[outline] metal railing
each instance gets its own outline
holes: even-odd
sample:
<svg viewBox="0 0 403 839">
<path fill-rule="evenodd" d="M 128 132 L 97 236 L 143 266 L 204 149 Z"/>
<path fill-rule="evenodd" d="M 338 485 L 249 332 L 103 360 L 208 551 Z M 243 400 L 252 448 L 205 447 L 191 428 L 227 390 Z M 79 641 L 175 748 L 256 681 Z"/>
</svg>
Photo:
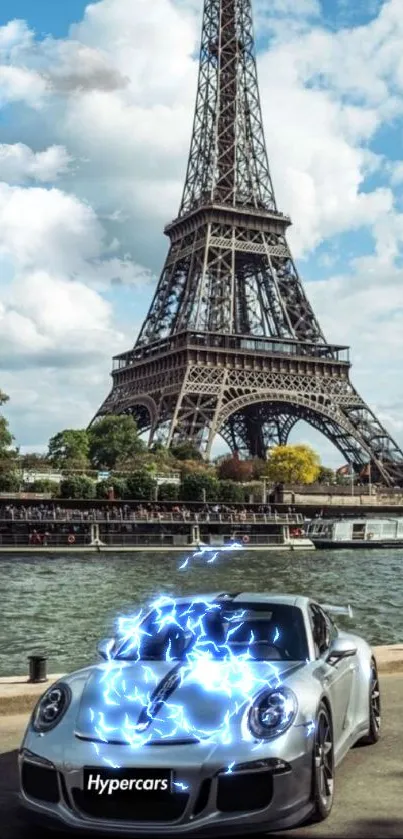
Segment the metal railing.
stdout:
<svg viewBox="0 0 403 839">
<path fill-rule="evenodd" d="M 86 547 L 90 548 L 91 538 L 89 531 L 88 533 L 80 534 L 75 533 L 72 542 L 67 541 L 69 534 L 48 534 L 46 538 L 41 537 L 38 541 L 27 538 L 26 534 L 16 533 L 0 533 L 0 548 L 18 548 L 24 551 L 41 548 L 53 548 L 57 549 L 62 548 L 66 550 L 77 547 Z"/>
<path fill-rule="evenodd" d="M 90 534 L 74 534 L 74 541 L 69 542 L 66 534 L 50 534 L 47 538 L 37 542 L 29 541 L 20 534 L 0 534 L 0 550 L 8 548 L 18 549 L 24 553 L 44 549 L 67 552 L 79 548 L 91 551 L 98 549 L 102 551 L 103 547 L 125 549 L 147 547 L 157 550 L 172 547 L 181 548 L 185 551 L 192 551 L 197 550 L 190 534 L 134 533 L 127 534 L 119 533 L 113 533 L 105 534 L 101 533 L 99 543 L 95 544 L 91 542 Z M 250 533 L 246 534 L 239 532 L 222 534 L 216 537 L 211 534 L 200 534 L 200 544 L 219 548 L 235 541 L 243 545 L 241 549 L 247 550 L 248 546 L 259 545 L 280 545 L 285 543 L 282 534 L 262 533 Z M 243 542 L 244 536 L 248 540 Z"/>
<path fill-rule="evenodd" d="M 349 348 L 345 346 L 299 341 L 288 339 L 251 335 L 246 336 L 222 333 L 211 333 L 183 331 L 155 342 L 137 347 L 127 352 L 113 358 L 113 371 L 120 370 L 151 357 L 186 347 L 192 346 L 228 350 L 298 356 L 308 356 L 340 362 L 349 363 Z"/>
<path fill-rule="evenodd" d="M 179 523 L 190 524 L 211 523 L 218 524 L 222 523 L 251 524 L 303 524 L 303 516 L 298 513 L 281 513 L 263 514 L 238 511 L 229 513 L 221 512 L 217 513 L 211 512 L 206 513 L 187 510 L 175 513 L 171 512 L 140 511 L 134 512 L 122 509 L 109 511 L 96 510 L 88 511 L 65 510 L 45 511 L 39 515 L 37 511 L 29 511 L 25 508 L 19 508 L 8 513 L 0 509 L 0 521 L 26 522 L 33 526 L 41 523 L 48 524 L 57 522 L 77 524 L 106 523 L 132 523 L 165 524 Z"/>
</svg>

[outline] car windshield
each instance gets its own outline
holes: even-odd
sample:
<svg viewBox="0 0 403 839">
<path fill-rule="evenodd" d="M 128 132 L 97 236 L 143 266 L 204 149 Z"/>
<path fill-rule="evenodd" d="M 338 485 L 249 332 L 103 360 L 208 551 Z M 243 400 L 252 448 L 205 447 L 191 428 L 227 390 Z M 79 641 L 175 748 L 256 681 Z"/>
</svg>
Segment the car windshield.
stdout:
<svg viewBox="0 0 403 839">
<path fill-rule="evenodd" d="M 257 661 L 303 661 L 309 657 L 303 614 L 299 608 L 286 604 L 254 603 L 236 604 L 196 602 L 172 604 L 154 610 L 140 623 L 116 639 L 112 653 L 113 658 L 122 660 L 163 660 L 190 661 L 200 657 L 221 660 L 236 656 L 242 656 Z"/>
</svg>

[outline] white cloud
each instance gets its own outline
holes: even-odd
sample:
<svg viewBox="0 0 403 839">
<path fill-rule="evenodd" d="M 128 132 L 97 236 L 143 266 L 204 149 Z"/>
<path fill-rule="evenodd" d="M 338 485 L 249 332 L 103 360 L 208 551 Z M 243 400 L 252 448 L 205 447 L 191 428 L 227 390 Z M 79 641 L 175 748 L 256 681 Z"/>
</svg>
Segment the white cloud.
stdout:
<svg viewBox="0 0 403 839">
<path fill-rule="evenodd" d="M 136 284 L 145 282 L 148 278 L 144 271 L 133 263 L 108 254 L 103 229 L 91 207 L 55 188 L 9 186 L 0 183 L 0 338 L 0 356 L 3 369 L 22 369 L 34 366 L 52 367 L 65 366 L 82 368 L 97 361 L 109 369 L 110 358 L 117 348 L 123 349 L 125 342 L 114 321 L 112 305 L 99 293 L 113 281 Z"/>
<path fill-rule="evenodd" d="M 107 56 L 99 49 L 89 47 L 76 41 L 59 42 L 49 39 L 43 46 L 43 57 L 48 62 L 44 74 L 51 83 L 55 91 L 68 93 L 76 91 L 97 90 L 113 91 L 125 87 L 130 80 L 122 76 L 118 69 L 111 64 Z"/>
<path fill-rule="evenodd" d="M 395 161 L 387 166 L 390 173 L 391 179 L 391 183 L 394 185 L 400 185 L 403 181 L 403 161 Z"/>
<path fill-rule="evenodd" d="M 120 342 L 120 337 L 112 327 L 111 307 L 97 292 L 78 281 L 73 283 L 42 271 L 24 273 L 15 282 L 7 303 L 0 308 L 0 354 L 10 367 L 24 367 L 40 363 L 50 366 L 85 366 L 90 361 L 99 358 L 105 363 L 115 344 Z"/>
<path fill-rule="evenodd" d="M 369 151 L 368 145 L 380 127 L 391 119 L 390 102 L 385 111 L 388 89 L 383 77 L 378 77 L 381 88 L 378 102 L 374 101 L 373 93 L 376 86 L 376 78 L 368 88 L 364 71 L 366 67 L 361 44 L 361 60 L 357 74 L 350 66 L 343 87 L 344 69 L 351 61 L 357 61 L 357 41 L 355 29 L 334 33 L 319 29 L 311 29 L 306 33 L 290 34 L 282 28 L 271 49 L 261 58 L 260 67 L 263 107 L 271 165 L 279 203 L 294 218 L 295 226 L 290 235 L 296 255 L 307 252 L 330 236 L 364 226 L 370 227 L 386 214 L 393 213 L 394 197 L 391 189 L 378 187 L 368 190 L 363 188 L 367 177 L 383 165 L 382 157 Z M 360 105 L 345 96 L 353 83 L 361 98 Z M 395 103 L 394 114 L 400 109 Z M 403 109 L 403 98 L 398 106 Z"/>
<path fill-rule="evenodd" d="M 72 37 L 86 46 L 103 50 L 109 55 L 111 62 L 123 76 L 129 78 L 132 91 L 146 103 L 150 92 L 159 94 L 159 99 L 168 97 L 176 101 L 183 91 L 183 82 L 187 80 L 185 74 L 189 67 L 189 56 L 198 45 L 199 31 L 192 8 L 187 3 L 179 6 L 169 0 L 154 0 L 153 4 L 145 0 L 103 0 L 87 7 L 83 21 L 72 28 Z"/>
<path fill-rule="evenodd" d="M 39 451 L 52 435 L 63 428 L 86 427 L 110 387 L 110 364 L 106 358 L 102 361 L 98 359 L 86 359 L 85 366 L 58 365 L 52 368 L 42 368 L 39 377 L 35 375 L 35 371 L 30 368 L 19 371 L 1 371 L 2 387 L 12 398 L 4 410 L 18 442 L 22 441 L 33 450 Z"/>
<path fill-rule="evenodd" d="M 19 143 L 13 144 L 0 144 L 0 181 L 4 181 L 9 184 L 22 183 L 26 180 L 31 180 L 46 183 L 51 183 L 67 172 L 71 159 L 64 147 L 55 145 L 48 148 L 43 151 L 35 152 L 24 144 Z"/>
<path fill-rule="evenodd" d="M 0 28 L 0 59 L 14 61 L 18 59 L 24 51 L 32 49 L 34 38 L 34 34 L 29 28 L 26 22 L 22 20 L 15 19 L 10 21 L 5 25 Z"/>
<path fill-rule="evenodd" d="M 12 102 L 25 102 L 36 109 L 41 107 L 48 88 L 48 83 L 40 74 L 34 71 L 28 70 L 22 67 L 4 65 L 0 67 L 0 106 Z"/>
<path fill-rule="evenodd" d="M 10 255 L 17 266 L 24 268 L 42 268 L 74 274 L 80 270 L 85 260 L 99 254 L 102 248 L 103 231 L 93 210 L 73 195 L 69 195 L 56 188 L 46 189 L 39 187 L 28 188 L 12 187 L 0 182 L 0 253 Z"/>
<path fill-rule="evenodd" d="M 298 4 L 295 4 L 294 0 L 271 0 L 270 10 L 270 14 L 281 14 L 287 16 L 305 17 L 318 16 L 320 12 L 320 3 L 316 0 L 299 0 Z M 267 15 L 267 3 L 263 0 L 262 7 L 264 7 Z"/>
</svg>

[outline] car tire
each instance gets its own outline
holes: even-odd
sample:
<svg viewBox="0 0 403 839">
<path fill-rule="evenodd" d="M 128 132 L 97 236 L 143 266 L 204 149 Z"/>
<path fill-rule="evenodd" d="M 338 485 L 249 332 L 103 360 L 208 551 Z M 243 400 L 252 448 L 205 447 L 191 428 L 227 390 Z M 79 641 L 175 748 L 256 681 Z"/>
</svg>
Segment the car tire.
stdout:
<svg viewBox="0 0 403 839">
<path fill-rule="evenodd" d="M 376 662 L 373 657 L 371 660 L 371 671 L 369 689 L 369 729 L 367 734 L 359 740 L 359 745 L 373 745 L 378 742 L 380 737 L 381 719 L 381 701 L 379 681 L 378 671 Z"/>
<path fill-rule="evenodd" d="M 330 713 L 325 703 L 321 701 L 317 714 L 313 750 L 312 785 L 312 793 L 313 809 L 310 820 L 314 822 L 324 821 L 330 814 L 333 805 L 334 791 L 334 771 L 335 767 L 334 756 L 333 727 Z"/>
</svg>

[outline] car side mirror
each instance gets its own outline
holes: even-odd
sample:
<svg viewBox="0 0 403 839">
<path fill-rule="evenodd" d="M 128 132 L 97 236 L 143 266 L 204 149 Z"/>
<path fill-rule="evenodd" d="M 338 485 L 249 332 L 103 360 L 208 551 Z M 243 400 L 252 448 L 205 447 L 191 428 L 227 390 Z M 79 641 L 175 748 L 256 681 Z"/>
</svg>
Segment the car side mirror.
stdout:
<svg viewBox="0 0 403 839">
<path fill-rule="evenodd" d="M 97 647 L 97 651 L 101 658 L 105 660 L 109 660 L 111 656 L 110 655 L 112 649 L 114 645 L 114 639 L 106 638 L 99 642 Z"/>
<path fill-rule="evenodd" d="M 353 645 L 349 639 L 336 638 L 332 643 L 327 654 L 326 661 L 331 664 L 334 664 L 343 659 L 348 657 L 352 657 L 357 654 L 357 647 Z"/>
</svg>

